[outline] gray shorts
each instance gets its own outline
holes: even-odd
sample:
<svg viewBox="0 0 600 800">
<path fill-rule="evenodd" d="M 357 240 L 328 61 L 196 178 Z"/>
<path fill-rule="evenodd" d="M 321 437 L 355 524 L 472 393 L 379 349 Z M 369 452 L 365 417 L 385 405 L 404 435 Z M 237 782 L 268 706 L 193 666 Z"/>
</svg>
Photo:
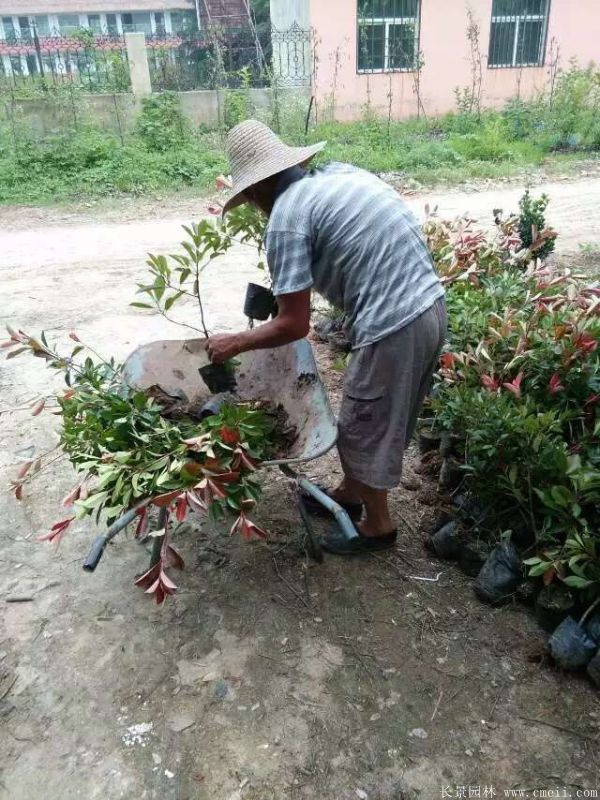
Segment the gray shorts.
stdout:
<svg viewBox="0 0 600 800">
<path fill-rule="evenodd" d="M 343 398 L 338 423 L 339 432 L 338 447 L 341 461 L 345 474 L 373 488 L 388 489 L 398 486 L 401 476 L 404 451 L 414 432 L 420 407 L 430 388 L 433 375 L 444 340 L 447 326 L 445 301 L 442 297 L 435 304 L 407 326 L 377 342 L 354 351 L 346 375 Z"/>
</svg>

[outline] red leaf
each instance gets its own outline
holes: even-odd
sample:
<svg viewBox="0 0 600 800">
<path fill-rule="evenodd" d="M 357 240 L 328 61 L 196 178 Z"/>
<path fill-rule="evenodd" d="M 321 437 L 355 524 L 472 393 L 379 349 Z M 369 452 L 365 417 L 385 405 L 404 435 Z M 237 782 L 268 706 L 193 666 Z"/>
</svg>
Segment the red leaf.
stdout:
<svg viewBox="0 0 600 800">
<path fill-rule="evenodd" d="M 239 443 L 240 439 L 240 435 L 238 430 L 229 428 L 227 426 L 223 426 L 219 431 L 219 435 L 221 439 L 225 444 L 230 445 L 234 445 Z"/>
<path fill-rule="evenodd" d="M 183 465 L 182 470 L 184 470 L 190 474 L 199 477 L 203 472 L 203 465 L 195 461 L 188 461 Z"/>
<path fill-rule="evenodd" d="M 42 398 L 33 405 L 31 415 L 34 416 L 38 416 L 43 410 L 45 406 L 46 402 L 46 398 Z"/>
<path fill-rule="evenodd" d="M 170 492 L 156 496 L 151 500 L 151 504 L 160 507 L 164 507 L 169 505 L 181 495 L 181 490 L 175 490 Z"/>
<path fill-rule="evenodd" d="M 521 397 L 521 383 L 523 378 L 523 374 L 521 371 L 511 382 L 507 382 L 503 383 L 504 388 L 509 391 L 517 397 Z"/>
<path fill-rule="evenodd" d="M 79 499 L 81 492 L 81 484 L 79 484 L 71 490 L 65 497 L 62 502 L 62 506 L 65 507 L 72 506 L 75 501 Z"/>
<path fill-rule="evenodd" d="M 174 568 L 174 569 L 183 570 L 185 567 L 184 559 L 176 549 L 170 544 L 168 544 L 166 550 L 166 558 L 170 566 Z"/>
<path fill-rule="evenodd" d="M 50 531 L 37 537 L 38 541 L 46 541 L 55 542 L 57 547 L 75 517 L 71 517 L 58 522 L 53 525 Z"/>
<path fill-rule="evenodd" d="M 556 575 L 556 571 L 554 567 L 550 567 L 543 575 L 543 582 L 546 586 L 550 584 L 554 579 Z"/>
<path fill-rule="evenodd" d="M 137 586 L 141 588 L 148 589 L 154 582 L 157 578 L 159 574 L 161 566 L 160 561 L 135 580 L 134 583 Z"/>
<path fill-rule="evenodd" d="M 176 504 L 176 510 L 175 512 L 177 521 L 182 522 L 184 521 L 187 515 L 188 507 L 186 496 L 182 495 L 177 499 Z"/>
<path fill-rule="evenodd" d="M 17 480 L 24 478 L 26 476 L 34 462 L 33 460 L 29 460 L 31 461 L 24 462 L 20 468 L 17 474 Z"/>
<path fill-rule="evenodd" d="M 445 369 L 452 369 L 454 365 L 456 357 L 455 354 L 447 352 L 441 355 L 440 360 L 441 367 Z"/>
<path fill-rule="evenodd" d="M 583 332 L 575 339 L 574 343 L 577 348 L 583 351 L 588 354 L 593 352 L 597 349 L 598 345 L 597 339 L 587 332 Z"/>
<path fill-rule="evenodd" d="M 231 528 L 230 535 L 239 532 L 242 538 L 248 540 L 254 538 L 267 539 L 267 533 L 246 517 L 245 513 L 242 510 Z"/>
<path fill-rule="evenodd" d="M 146 531 L 147 530 L 149 521 L 148 516 L 148 511 L 146 506 L 145 506 L 137 511 L 139 518 L 136 528 L 134 536 L 137 539 L 142 538 Z"/>
<path fill-rule="evenodd" d="M 207 510 L 207 506 L 203 499 L 199 496 L 197 492 L 193 491 L 188 491 L 186 494 L 187 501 L 191 509 L 197 512 L 201 513 L 205 513 Z"/>
<path fill-rule="evenodd" d="M 556 394 L 565 390 L 565 386 L 561 383 L 561 379 L 559 373 L 555 373 L 551 378 L 549 382 L 549 390 L 551 394 Z"/>
<path fill-rule="evenodd" d="M 75 390 L 71 388 L 67 390 L 66 389 L 63 395 L 63 399 L 67 400 L 72 398 L 75 394 Z"/>
<path fill-rule="evenodd" d="M 69 338 L 76 342 L 80 343 L 81 341 L 80 339 L 74 331 L 72 331 L 68 333 L 69 337 Z"/>
<path fill-rule="evenodd" d="M 144 589 L 146 593 L 154 595 L 155 602 L 159 605 L 163 603 L 167 595 L 173 595 L 177 587 L 164 570 L 162 560 L 161 560 L 135 581 L 135 585 Z"/>
<path fill-rule="evenodd" d="M 242 467 L 249 471 L 255 471 L 258 465 L 258 462 L 251 458 L 242 446 L 238 446 L 234 452 L 235 457 L 233 467 L 236 468 Z"/>
<path fill-rule="evenodd" d="M 488 375 L 481 375 L 481 381 L 482 385 L 489 391 L 497 391 L 499 388 L 499 384 L 497 380 L 492 377 Z"/>
<path fill-rule="evenodd" d="M 16 500 L 21 500 L 22 498 L 22 494 L 23 488 L 22 484 L 18 484 L 15 488 L 15 492 L 14 492 Z"/>
</svg>

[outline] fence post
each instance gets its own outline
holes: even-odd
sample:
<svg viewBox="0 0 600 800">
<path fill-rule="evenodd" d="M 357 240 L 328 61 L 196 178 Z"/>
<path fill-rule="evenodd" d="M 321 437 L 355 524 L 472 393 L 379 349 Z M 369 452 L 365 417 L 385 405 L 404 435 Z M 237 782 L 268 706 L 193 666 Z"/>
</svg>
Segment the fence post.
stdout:
<svg viewBox="0 0 600 800">
<path fill-rule="evenodd" d="M 132 93 L 136 96 L 142 96 L 151 94 L 152 90 L 148 59 L 147 54 L 145 36 L 144 32 L 130 32 L 125 34 L 125 39 L 130 73 Z"/>
</svg>

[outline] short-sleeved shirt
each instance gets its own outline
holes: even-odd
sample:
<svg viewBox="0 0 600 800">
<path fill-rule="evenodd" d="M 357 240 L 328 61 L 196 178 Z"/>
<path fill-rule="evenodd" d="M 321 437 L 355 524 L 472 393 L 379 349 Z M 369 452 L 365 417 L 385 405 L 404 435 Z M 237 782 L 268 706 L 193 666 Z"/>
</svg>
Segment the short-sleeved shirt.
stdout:
<svg viewBox="0 0 600 800">
<path fill-rule="evenodd" d="M 347 332 L 354 348 L 371 344 L 401 329 L 433 305 L 444 293 L 417 221 L 396 191 L 386 183 L 370 173 L 346 164 L 334 163 L 307 173 L 297 168 L 283 173 L 267 227 L 266 240 L 267 260 L 272 277 L 274 295 L 280 296 L 312 287 L 345 314 Z"/>
</svg>

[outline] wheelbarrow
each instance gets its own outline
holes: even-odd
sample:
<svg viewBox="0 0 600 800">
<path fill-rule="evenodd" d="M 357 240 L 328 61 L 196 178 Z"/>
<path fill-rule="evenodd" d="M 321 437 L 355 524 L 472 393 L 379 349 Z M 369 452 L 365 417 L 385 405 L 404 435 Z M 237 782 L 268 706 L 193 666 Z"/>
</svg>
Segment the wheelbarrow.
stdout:
<svg viewBox="0 0 600 800">
<path fill-rule="evenodd" d="M 259 401 L 267 399 L 282 404 L 292 425 L 297 430 L 297 437 L 284 457 L 263 462 L 260 467 L 277 466 L 295 483 L 295 495 L 304 529 L 306 550 L 317 561 L 322 563 L 323 557 L 319 541 L 315 535 L 302 495 L 307 492 L 331 513 L 344 535 L 349 539 L 359 536 L 350 518 L 344 509 L 305 477 L 296 472 L 296 466 L 320 458 L 335 446 L 337 435 L 337 426 L 325 389 L 319 376 L 312 348 L 306 339 L 282 347 L 248 352 L 241 355 L 235 373 L 238 394 L 243 401 Z M 205 339 L 158 341 L 141 346 L 128 357 L 124 366 L 124 378 L 128 384 L 144 391 L 157 385 L 167 394 L 191 401 L 194 407 L 199 407 L 211 397 L 199 374 L 199 369 L 209 363 L 204 347 Z M 108 542 L 134 520 L 140 508 L 149 501 L 143 501 L 126 512 L 102 535 L 95 540 L 83 566 L 86 571 L 94 572 Z M 150 567 L 158 562 L 161 544 L 159 536 L 154 538 Z M 160 508 L 157 530 L 164 528 L 167 511 Z"/>
</svg>

